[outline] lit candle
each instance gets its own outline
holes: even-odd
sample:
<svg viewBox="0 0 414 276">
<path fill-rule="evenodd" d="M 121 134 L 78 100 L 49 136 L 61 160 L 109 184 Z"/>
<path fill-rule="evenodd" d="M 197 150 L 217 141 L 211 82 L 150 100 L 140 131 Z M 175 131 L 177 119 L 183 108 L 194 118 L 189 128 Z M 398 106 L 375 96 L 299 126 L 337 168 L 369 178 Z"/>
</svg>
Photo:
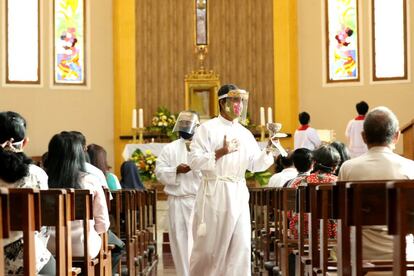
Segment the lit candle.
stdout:
<svg viewBox="0 0 414 276">
<path fill-rule="evenodd" d="M 265 112 L 264 107 L 260 107 L 260 125 L 263 126 L 265 125 Z"/>
<path fill-rule="evenodd" d="M 133 109 L 132 114 L 132 128 L 137 128 L 137 110 L 135 109 Z"/>
<path fill-rule="evenodd" d="M 273 121 L 272 108 L 270 107 L 268 107 L 267 113 L 268 119 L 268 123 L 273 123 Z"/>
<path fill-rule="evenodd" d="M 143 120 L 143 110 L 142 108 L 139 109 L 138 118 L 139 122 L 138 120 L 138 126 L 139 128 L 143 128 L 144 127 Z"/>
</svg>

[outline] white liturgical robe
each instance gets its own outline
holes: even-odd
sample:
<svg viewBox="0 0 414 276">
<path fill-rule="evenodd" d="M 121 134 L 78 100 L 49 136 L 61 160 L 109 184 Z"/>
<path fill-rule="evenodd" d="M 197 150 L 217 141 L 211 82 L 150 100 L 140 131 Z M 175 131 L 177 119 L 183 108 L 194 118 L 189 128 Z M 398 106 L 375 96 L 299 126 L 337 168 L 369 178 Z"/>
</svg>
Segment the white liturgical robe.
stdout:
<svg viewBox="0 0 414 276">
<path fill-rule="evenodd" d="M 248 207 L 249 193 L 246 185 L 245 176 L 246 169 L 253 172 L 266 170 L 273 162 L 273 156 L 260 149 L 252 134 L 236 121 L 229 121 L 220 116 L 204 123 L 198 128 L 191 145 L 191 157 L 190 166 L 194 169 L 200 169 L 203 176 L 203 183 L 198 192 L 193 223 L 193 231 L 194 243 L 190 261 L 190 275 L 196 276 L 207 275 L 244 276 L 251 275 L 251 236 L 249 206 Z M 216 161 L 214 152 L 223 146 L 224 135 L 227 141 L 232 141 L 238 146 L 238 150 L 225 155 Z"/>
<path fill-rule="evenodd" d="M 306 148 L 310 150 L 313 150 L 317 148 L 321 145 L 321 141 L 317 132 L 314 128 L 308 127 L 307 129 L 301 130 L 296 130 L 294 134 L 294 149 L 302 148 Z"/>
<path fill-rule="evenodd" d="M 169 217 L 169 236 L 171 249 L 177 275 L 189 276 L 189 239 L 192 239 L 190 218 L 194 207 L 196 193 L 201 183 L 201 175 L 200 171 L 192 170 L 184 174 L 177 174 L 177 166 L 181 164 L 188 164 L 188 153 L 184 139 L 181 138 L 170 143 L 163 148 L 160 154 L 157 158 L 155 171 L 158 181 L 165 185 L 164 192 L 168 195 Z"/>
<path fill-rule="evenodd" d="M 354 119 L 350 121 L 349 122 L 346 128 L 345 134 L 349 141 L 348 149 L 352 158 L 357 157 L 367 152 L 368 149 L 367 146 L 363 140 L 361 133 L 363 130 L 363 126 L 364 120 L 358 119 Z"/>
</svg>

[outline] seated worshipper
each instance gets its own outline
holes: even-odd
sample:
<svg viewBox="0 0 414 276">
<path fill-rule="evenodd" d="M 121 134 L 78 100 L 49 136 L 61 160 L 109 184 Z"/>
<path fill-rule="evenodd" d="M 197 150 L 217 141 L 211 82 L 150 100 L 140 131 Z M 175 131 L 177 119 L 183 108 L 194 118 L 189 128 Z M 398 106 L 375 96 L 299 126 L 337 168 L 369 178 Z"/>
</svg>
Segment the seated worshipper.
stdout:
<svg viewBox="0 0 414 276">
<path fill-rule="evenodd" d="M 367 145 L 368 149 L 367 153 L 360 156 L 344 162 L 339 172 L 338 180 L 345 181 L 368 180 L 387 180 L 414 179 L 414 161 L 405 158 L 393 152 L 394 148 L 400 137 L 399 122 L 396 116 L 391 110 L 386 107 L 377 107 L 367 113 L 364 121 L 362 135 L 364 141 Z M 392 236 L 387 235 L 387 226 L 373 226 L 364 228 L 362 233 L 363 251 L 363 260 L 392 260 L 393 256 L 392 246 L 393 242 Z M 412 240 L 406 244 L 413 244 Z"/>
<path fill-rule="evenodd" d="M 337 176 L 333 174 L 340 161 L 340 156 L 337 150 L 333 147 L 329 145 L 323 145 L 316 149 L 313 153 L 314 167 L 312 173 L 306 177 L 305 182 L 309 185 L 315 185 L 331 183 L 336 182 Z M 289 228 L 293 234 L 297 237 L 298 216 L 296 215 L 290 220 L 289 224 L 290 224 Z M 332 220 L 328 224 L 328 234 L 329 238 L 336 238 L 336 225 Z M 307 226 L 307 218 L 305 215 L 305 233 L 307 234 L 308 227 Z"/>
<path fill-rule="evenodd" d="M 105 174 L 98 168 L 91 164 L 90 163 L 89 156 L 87 153 L 86 138 L 81 132 L 77 131 L 70 131 L 75 137 L 77 139 L 81 142 L 82 147 L 84 151 L 85 157 L 85 166 L 86 172 L 87 172 L 96 176 L 101 184 L 101 186 L 109 189 L 106 179 Z M 110 200 L 112 200 L 112 196 L 110 193 Z"/>
<path fill-rule="evenodd" d="M 91 164 L 101 170 L 106 176 L 108 186 L 111 191 L 121 189 L 121 186 L 117 177 L 117 176 L 109 171 L 110 168 L 107 162 L 107 154 L 104 148 L 98 145 L 94 144 L 87 145 L 87 152 Z M 121 259 L 122 255 L 125 251 L 124 249 L 125 245 L 111 230 L 108 230 L 108 243 L 116 246 L 111 250 L 112 270 L 114 273 L 118 270 L 118 266 Z"/>
<path fill-rule="evenodd" d="M 281 163 L 283 167 L 282 171 L 273 175 L 269 180 L 268 187 L 283 187 L 285 183 L 294 178 L 297 176 L 298 172 L 294 166 L 293 165 L 292 154 L 289 154 L 289 155 L 285 157 L 281 157 Z"/>
<path fill-rule="evenodd" d="M 0 112 L 0 186 L 8 188 L 27 188 L 48 189 L 48 175 L 39 167 L 33 165 L 31 160 L 24 154 L 23 150 L 29 140 L 26 136 L 26 121 L 20 114 L 9 111 L 7 112 Z M 4 269 L 4 275 L 23 275 L 23 233 L 19 231 L 12 231 L 7 239 L 3 239 L 4 253 L 4 266 L 0 269 Z M 48 275 L 55 275 L 56 271 L 56 266 L 55 259 L 47 249 L 48 236 L 45 227 L 42 227 L 40 232 L 35 232 L 35 250 L 36 272 Z M 9 210 L 12 216 L 13 210 Z"/>
<path fill-rule="evenodd" d="M 71 132 L 64 131 L 53 136 L 49 143 L 48 150 L 48 155 L 45 164 L 46 171 L 49 177 L 49 187 L 54 188 L 90 189 L 93 193 L 93 220 L 90 224 L 89 234 L 89 256 L 93 258 L 97 256 L 101 247 L 102 242 L 99 234 L 106 232 L 109 228 L 109 219 L 108 210 L 104 193 L 98 178 L 96 176 L 86 172 L 85 165 L 85 154 L 81 143 L 77 137 Z M 84 255 L 83 246 L 84 237 L 83 236 L 83 228 L 82 221 L 75 221 L 71 223 L 72 256 L 82 257 Z M 54 246 L 55 232 L 51 229 L 51 240 L 54 241 L 48 244 Z M 50 245 L 50 249 L 53 253 L 55 249 Z"/>
<path fill-rule="evenodd" d="M 366 113 L 368 112 L 369 106 L 364 100 L 356 104 L 356 108 L 358 115 L 353 119 L 349 121 L 346 128 L 345 135 L 349 142 L 349 149 L 351 158 L 357 157 L 367 152 L 368 149 L 366 144 L 363 140 L 361 133 L 363 130 L 363 125 Z"/>
<path fill-rule="evenodd" d="M 314 128 L 311 128 L 309 124 L 310 120 L 310 115 L 306 112 L 301 112 L 299 115 L 299 121 L 301 125 L 295 132 L 294 135 L 294 149 L 301 148 L 307 148 L 311 150 L 313 150 L 317 148 L 321 145 L 321 141 L 317 132 Z"/>
<path fill-rule="evenodd" d="M 330 145 L 336 149 L 340 155 L 340 162 L 338 165 L 336 170 L 335 171 L 335 175 L 338 175 L 340 167 L 341 167 L 343 163 L 351 158 L 350 155 L 350 154 L 345 144 L 339 141 L 335 141 L 330 144 Z"/>
<path fill-rule="evenodd" d="M 130 189 L 145 190 L 145 188 L 140 178 L 138 169 L 136 165 L 133 161 L 126 161 L 122 163 L 121 168 L 121 179 L 120 183 L 122 188 L 125 189 Z"/>
<path fill-rule="evenodd" d="M 158 181 L 165 185 L 164 192 L 168 195 L 169 217 L 169 237 L 174 264 L 178 275 L 189 276 L 189 239 L 192 239 L 191 230 L 191 216 L 194 206 L 197 192 L 201 183 L 201 172 L 198 170 L 192 170 L 188 163 L 190 150 L 189 145 L 199 123 L 198 115 L 194 112 L 188 111 L 184 111 L 179 114 L 173 132 L 179 132 L 180 138 L 166 145 L 158 157 L 156 163 L 155 173 Z"/>
<path fill-rule="evenodd" d="M 310 175 L 310 173 L 313 169 L 313 158 L 312 151 L 308 149 L 304 148 L 300 148 L 296 150 L 292 153 L 292 157 L 293 163 L 298 173 L 298 175 L 294 178 L 287 182 L 283 187 L 297 188 L 300 184 L 306 180 L 306 177 Z"/>
<path fill-rule="evenodd" d="M 118 179 L 116 175 L 110 172 L 110 167 L 107 162 L 107 153 L 105 149 L 101 146 L 95 144 L 91 144 L 87 146 L 87 152 L 89 157 L 90 163 L 91 164 L 99 169 L 103 172 L 106 177 L 106 179 L 108 186 L 111 191 L 118 190 L 122 188 Z"/>
</svg>

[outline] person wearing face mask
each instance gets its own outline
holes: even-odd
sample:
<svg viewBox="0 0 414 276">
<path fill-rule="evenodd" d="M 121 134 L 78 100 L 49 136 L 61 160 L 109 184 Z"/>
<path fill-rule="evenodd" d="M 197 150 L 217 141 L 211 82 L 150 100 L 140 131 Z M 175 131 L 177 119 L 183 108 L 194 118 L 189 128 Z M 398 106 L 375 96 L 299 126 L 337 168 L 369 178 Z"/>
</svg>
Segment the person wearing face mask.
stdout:
<svg viewBox="0 0 414 276">
<path fill-rule="evenodd" d="M 190 275 L 233 275 L 244 276 L 251 275 L 251 230 L 249 208 L 249 193 L 245 179 L 246 170 L 253 172 L 263 171 L 273 164 L 273 156 L 268 149 L 260 150 L 259 146 L 251 132 L 238 122 L 245 119 L 249 94 L 245 91 L 232 84 L 225 84 L 218 90 L 218 98 L 220 110 L 219 116 L 204 123 L 198 128 L 191 144 L 190 165 L 193 170 L 201 170 L 203 178 L 203 183 L 198 192 L 194 211 L 193 230 L 194 242 L 190 260 Z"/>
<path fill-rule="evenodd" d="M 172 254 L 177 274 L 177 275 L 189 276 L 189 247 L 189 242 L 191 238 L 190 219 L 194 206 L 195 198 L 198 189 L 201 183 L 201 174 L 199 170 L 193 170 L 188 164 L 188 158 L 191 140 L 199 123 L 199 118 L 197 113 L 190 111 L 184 111 L 179 114 L 173 132 L 179 132 L 180 138 L 170 143 L 163 148 L 157 159 L 156 164 L 155 173 L 158 180 L 165 185 L 164 192 L 168 195 L 169 217 L 169 236 Z"/>
</svg>

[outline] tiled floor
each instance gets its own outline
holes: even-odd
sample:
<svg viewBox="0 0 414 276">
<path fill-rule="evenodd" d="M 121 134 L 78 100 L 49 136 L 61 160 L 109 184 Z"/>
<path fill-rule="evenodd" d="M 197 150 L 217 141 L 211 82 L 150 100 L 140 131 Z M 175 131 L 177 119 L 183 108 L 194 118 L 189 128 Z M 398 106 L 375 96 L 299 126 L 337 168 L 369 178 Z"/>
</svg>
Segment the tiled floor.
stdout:
<svg viewBox="0 0 414 276">
<path fill-rule="evenodd" d="M 175 276 L 176 274 L 171 254 L 162 252 L 162 244 L 163 238 L 162 236 L 164 232 L 168 232 L 168 208 L 167 201 L 157 201 L 157 242 L 159 257 L 157 272 L 157 276 Z"/>
</svg>

